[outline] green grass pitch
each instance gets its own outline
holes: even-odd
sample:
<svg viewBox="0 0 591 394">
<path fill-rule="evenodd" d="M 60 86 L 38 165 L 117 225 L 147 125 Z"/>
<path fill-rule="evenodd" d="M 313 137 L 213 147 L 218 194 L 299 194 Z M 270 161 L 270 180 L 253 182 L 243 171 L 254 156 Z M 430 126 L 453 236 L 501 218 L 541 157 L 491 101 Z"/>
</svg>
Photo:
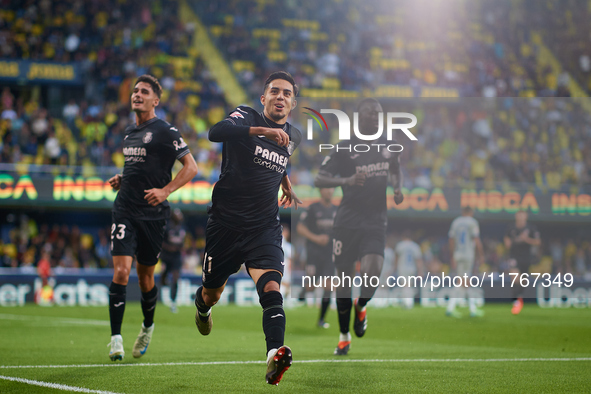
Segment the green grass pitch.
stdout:
<svg viewBox="0 0 591 394">
<path fill-rule="evenodd" d="M 445 318 L 443 309 L 416 307 L 412 310 L 368 308 L 368 331 L 363 339 L 354 336 L 349 356 L 336 358 L 332 354 L 338 340 L 337 312 L 330 309 L 327 320 L 332 326 L 326 330 L 315 327 L 318 309 L 304 306 L 287 310 L 286 344 L 293 349 L 294 363 L 277 388 L 264 383 L 265 342 L 261 327 L 262 314 L 259 307 L 218 306 L 213 309 L 214 329 L 208 337 L 200 336 L 194 324 L 194 308 L 182 307 L 177 315 L 161 304 L 156 311 L 154 336 L 145 357 L 134 360 L 131 350 L 142 321 L 139 303 L 130 303 L 127 307 L 122 331 L 126 353 L 124 361 L 115 365 L 108 358 L 110 336 L 107 308 L 57 307 L 46 308 L 30 305 L 20 308 L 0 308 L 0 375 L 93 390 L 121 393 L 266 392 L 339 392 L 591 392 L 591 309 L 544 309 L 527 304 L 519 316 L 511 316 L 509 304 L 484 306 L 485 318 Z M 48 393 L 60 390 L 0 379 L 0 393 Z M 215 361 L 253 361 L 249 363 L 199 364 Z M 11 368 L 6 366 L 59 366 L 67 367 Z"/>
</svg>

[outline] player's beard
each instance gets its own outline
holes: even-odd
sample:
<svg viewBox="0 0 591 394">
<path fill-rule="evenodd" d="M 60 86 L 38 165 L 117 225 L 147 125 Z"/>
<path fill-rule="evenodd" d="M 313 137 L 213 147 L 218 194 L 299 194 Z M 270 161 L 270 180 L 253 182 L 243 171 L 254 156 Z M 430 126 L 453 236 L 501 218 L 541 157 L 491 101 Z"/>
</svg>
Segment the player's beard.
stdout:
<svg viewBox="0 0 591 394">
<path fill-rule="evenodd" d="M 276 123 L 278 123 L 284 119 L 285 119 L 287 115 L 286 115 L 275 113 L 272 111 L 268 111 L 269 114 L 272 121 Z M 274 109 L 274 106 L 271 108 Z"/>
</svg>

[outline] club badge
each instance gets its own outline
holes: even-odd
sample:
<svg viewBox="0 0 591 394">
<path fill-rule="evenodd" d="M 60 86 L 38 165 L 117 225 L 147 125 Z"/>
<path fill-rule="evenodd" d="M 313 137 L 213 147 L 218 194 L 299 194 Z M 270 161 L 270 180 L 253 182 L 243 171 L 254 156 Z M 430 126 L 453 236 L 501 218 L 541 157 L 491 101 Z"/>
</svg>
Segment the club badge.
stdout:
<svg viewBox="0 0 591 394">
<path fill-rule="evenodd" d="M 143 142 L 146 144 L 150 142 L 151 142 L 152 138 L 152 132 L 146 132 L 146 133 L 143 138 Z"/>
</svg>

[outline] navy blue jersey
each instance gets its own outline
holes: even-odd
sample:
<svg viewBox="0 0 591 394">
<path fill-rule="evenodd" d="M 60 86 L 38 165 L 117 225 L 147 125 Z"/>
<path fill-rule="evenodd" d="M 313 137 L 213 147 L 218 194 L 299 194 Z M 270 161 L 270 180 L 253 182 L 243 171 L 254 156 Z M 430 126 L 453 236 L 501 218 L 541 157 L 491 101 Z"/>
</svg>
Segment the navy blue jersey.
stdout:
<svg viewBox="0 0 591 394">
<path fill-rule="evenodd" d="M 331 235 L 335 217 L 338 207 L 332 204 L 326 206 L 320 202 L 317 202 L 310 205 L 308 209 L 301 214 L 300 220 L 313 234 L 322 234 Z M 319 245 L 309 240 L 306 243 L 307 247 L 308 259 L 313 260 L 320 256 L 330 255 L 332 252 L 332 240 L 325 246 Z"/>
<path fill-rule="evenodd" d="M 212 142 L 223 142 L 222 157 L 222 165 L 220 177 L 214 188 L 212 196 L 212 205 L 209 212 L 213 219 L 226 227 L 242 231 L 279 225 L 278 194 L 282 179 L 286 174 L 289 158 L 302 140 L 301 132 L 288 123 L 280 126 L 248 106 L 240 106 L 230 113 L 227 118 L 213 126 L 208 134 Z M 289 135 L 290 141 L 287 147 L 279 146 L 276 142 L 261 136 L 249 136 L 249 127 L 281 128 Z"/>
<path fill-rule="evenodd" d="M 175 161 L 190 153 L 189 149 L 176 128 L 161 119 L 154 118 L 139 125 L 132 125 L 126 128 L 123 144 L 123 152 L 125 160 L 120 189 L 114 204 L 113 211 L 121 216 L 131 217 L 141 220 L 159 220 L 168 218 L 170 214 L 169 202 L 165 201 L 157 206 L 152 206 L 144 199 L 146 190 L 165 187 L 172 179 L 172 168 Z"/>
<path fill-rule="evenodd" d="M 375 150 L 361 153 L 341 149 L 326 157 L 320 169 L 319 174 L 332 177 L 340 176 L 342 178 L 350 177 L 357 173 L 366 172 L 367 176 L 363 186 L 342 186 L 343 196 L 342 201 L 338 208 L 334 228 L 365 229 L 387 229 L 387 191 L 390 169 L 397 171 L 399 164 L 399 153 L 390 153 L 384 146 L 379 152 Z"/>
<path fill-rule="evenodd" d="M 169 220 L 166 227 L 162 250 L 161 255 L 162 260 L 169 260 L 176 257 L 176 258 L 180 257 L 185 238 L 186 232 L 181 224 L 176 224 L 170 220 Z"/>
<path fill-rule="evenodd" d="M 540 239 L 540 233 L 535 225 L 528 223 L 523 227 L 518 228 L 514 222 L 507 228 L 505 235 L 507 237 L 511 240 L 510 254 L 512 258 L 519 260 L 525 260 L 529 259 L 532 253 L 533 246 L 525 242 L 518 241 L 518 238 L 524 233 L 526 233 L 528 237 L 535 239 Z"/>
</svg>

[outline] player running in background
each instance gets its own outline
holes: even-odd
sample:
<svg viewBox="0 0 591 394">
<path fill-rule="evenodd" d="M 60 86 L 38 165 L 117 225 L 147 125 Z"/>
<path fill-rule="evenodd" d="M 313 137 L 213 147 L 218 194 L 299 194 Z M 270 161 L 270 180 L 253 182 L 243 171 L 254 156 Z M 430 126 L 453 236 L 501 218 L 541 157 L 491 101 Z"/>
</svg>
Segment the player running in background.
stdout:
<svg viewBox="0 0 591 394">
<path fill-rule="evenodd" d="M 320 188 L 321 200 L 310 205 L 308 209 L 301 214 L 297 229 L 298 234 L 306 238 L 306 251 L 307 255 L 306 268 L 306 275 L 311 277 L 316 276 L 321 277 L 334 275 L 334 264 L 332 261 L 332 255 L 331 234 L 337 207 L 331 202 L 334 188 Z M 320 315 L 318 322 L 318 326 L 322 328 L 329 328 L 329 324 L 325 322 L 326 313 L 330 305 L 331 292 L 329 288 L 324 288 L 323 291 Z M 302 290 L 312 292 L 312 288 Z"/>
<path fill-rule="evenodd" d="M 448 234 L 451 257 L 451 271 L 456 273 L 459 277 L 465 275 L 472 276 L 477 269 L 474 265 L 475 259 L 475 248 L 478 252 L 479 260 L 480 265 L 484 263 L 484 255 L 482 243 L 480 237 L 479 223 L 473 216 L 473 209 L 467 206 L 462 208 L 462 215 L 456 218 L 452 223 Z M 476 317 L 483 316 L 483 311 L 479 310 L 476 305 L 476 298 L 468 293 L 468 283 L 464 283 L 464 287 L 451 289 L 456 296 L 450 296 L 446 313 L 446 315 L 458 318 L 462 315 L 455 309 L 457 304 L 462 297 L 467 296 L 469 305 L 470 317 Z"/>
<path fill-rule="evenodd" d="M 195 320 L 200 333 L 207 336 L 212 328 L 211 308 L 220 298 L 229 276 L 237 272 L 243 263 L 255 283 L 263 313 L 263 326 L 267 348 L 267 363 L 266 382 L 277 385 L 292 362 L 291 350 L 284 343 L 286 320 L 280 288 L 285 262 L 282 247 L 282 231 L 279 219 L 278 194 L 280 186 L 282 191 L 281 206 L 286 207 L 300 203 L 292 190 L 287 171 L 288 160 L 301 141 L 301 132 L 287 122 L 288 115 L 296 105 L 297 85 L 289 73 L 281 71 L 271 74 L 266 80 L 261 98 L 264 110 L 260 113 L 247 106 L 240 106 L 230 113 L 227 118 L 213 126 L 209 132 L 209 139 L 214 142 L 223 142 L 221 175 L 214 188 L 206 231 L 205 257 L 203 263 L 203 285 L 197 290 L 195 302 L 197 309 Z"/>
<path fill-rule="evenodd" d="M 421 250 L 419 245 L 411 239 L 410 231 L 406 230 L 403 234 L 403 239 L 396 245 L 394 261 L 394 272 L 399 276 L 403 276 L 407 278 L 410 276 L 424 276 L 424 269 Z M 405 307 L 409 309 L 414 306 L 415 289 L 407 285 L 402 291 L 404 308 Z"/>
<path fill-rule="evenodd" d="M 165 232 L 165 236 L 160 257 L 165 266 L 165 269 L 161 276 L 161 285 L 164 286 L 167 284 L 167 278 L 170 273 L 172 280 L 170 287 L 171 312 L 178 313 L 176 302 L 178 287 L 178 282 L 182 265 L 181 253 L 185 238 L 186 232 L 182 225 L 183 215 L 181 211 L 177 208 L 173 212 L 171 217 L 167 224 Z"/>
<path fill-rule="evenodd" d="M 342 201 L 337 210 L 333 231 L 333 257 L 338 276 L 355 277 L 355 262 L 360 261 L 361 275 L 379 277 L 383 266 L 387 220 L 387 185 L 390 177 L 394 188 L 394 200 L 398 205 L 404 198 L 401 192 L 402 178 L 399 153 L 393 153 L 383 147 L 380 151 L 374 149 L 364 153 L 359 153 L 340 148 L 325 159 L 315 180 L 315 186 L 323 188 L 332 187 L 341 187 L 343 192 Z M 339 316 L 340 336 L 334 355 L 347 355 L 351 343 L 350 324 L 351 310 L 353 309 L 352 288 L 347 286 L 341 286 L 336 289 L 337 307 Z M 359 128 L 362 134 L 368 135 L 376 134 L 383 109 L 380 103 L 374 99 L 368 98 L 361 101 L 357 108 L 359 115 Z M 366 306 L 375 293 L 376 288 L 370 286 L 361 288 L 360 297 L 354 301 L 354 333 L 361 338 L 365 333 L 367 325 Z M 360 143 L 368 143 L 355 136 L 343 144 L 348 146 Z"/>
<path fill-rule="evenodd" d="M 518 211 L 515 215 L 515 223 L 509 226 L 504 237 L 504 243 L 507 250 L 509 250 L 510 260 L 510 272 L 519 274 L 524 273 L 529 273 L 529 269 L 532 262 L 533 247 L 541 245 L 540 234 L 535 225 L 527 223 L 528 215 L 526 211 Z M 516 315 L 520 313 L 523 307 L 523 290 L 519 280 L 516 280 L 513 289 L 514 300 L 511 312 Z"/>
<path fill-rule="evenodd" d="M 177 129 L 168 123 L 156 117 L 155 108 L 159 103 L 162 89 L 156 78 L 150 75 L 142 75 L 136 81 L 131 98 L 133 110 L 136 116 L 136 123 L 126 128 L 123 144 L 123 152 L 125 159 L 123 174 L 112 177 L 109 182 L 113 189 L 119 191 L 112 210 L 111 251 L 113 257 L 114 273 L 109 293 L 109 304 L 111 331 L 110 355 L 111 360 L 123 360 L 124 350 L 121 331 L 126 299 L 126 289 L 134 257 L 138 257 L 136 267 L 141 293 L 141 306 L 144 318 L 140 333 L 134 344 L 133 357 L 140 357 L 145 353 L 150 342 L 154 328 L 153 321 L 158 292 L 154 282 L 154 271 L 162 245 L 166 220 L 170 214 L 170 209 L 167 199 L 170 194 L 190 181 L 197 173 L 197 165 L 187 146 Z M 171 172 L 176 159 L 182 163 L 183 167 L 173 180 Z"/>
</svg>

